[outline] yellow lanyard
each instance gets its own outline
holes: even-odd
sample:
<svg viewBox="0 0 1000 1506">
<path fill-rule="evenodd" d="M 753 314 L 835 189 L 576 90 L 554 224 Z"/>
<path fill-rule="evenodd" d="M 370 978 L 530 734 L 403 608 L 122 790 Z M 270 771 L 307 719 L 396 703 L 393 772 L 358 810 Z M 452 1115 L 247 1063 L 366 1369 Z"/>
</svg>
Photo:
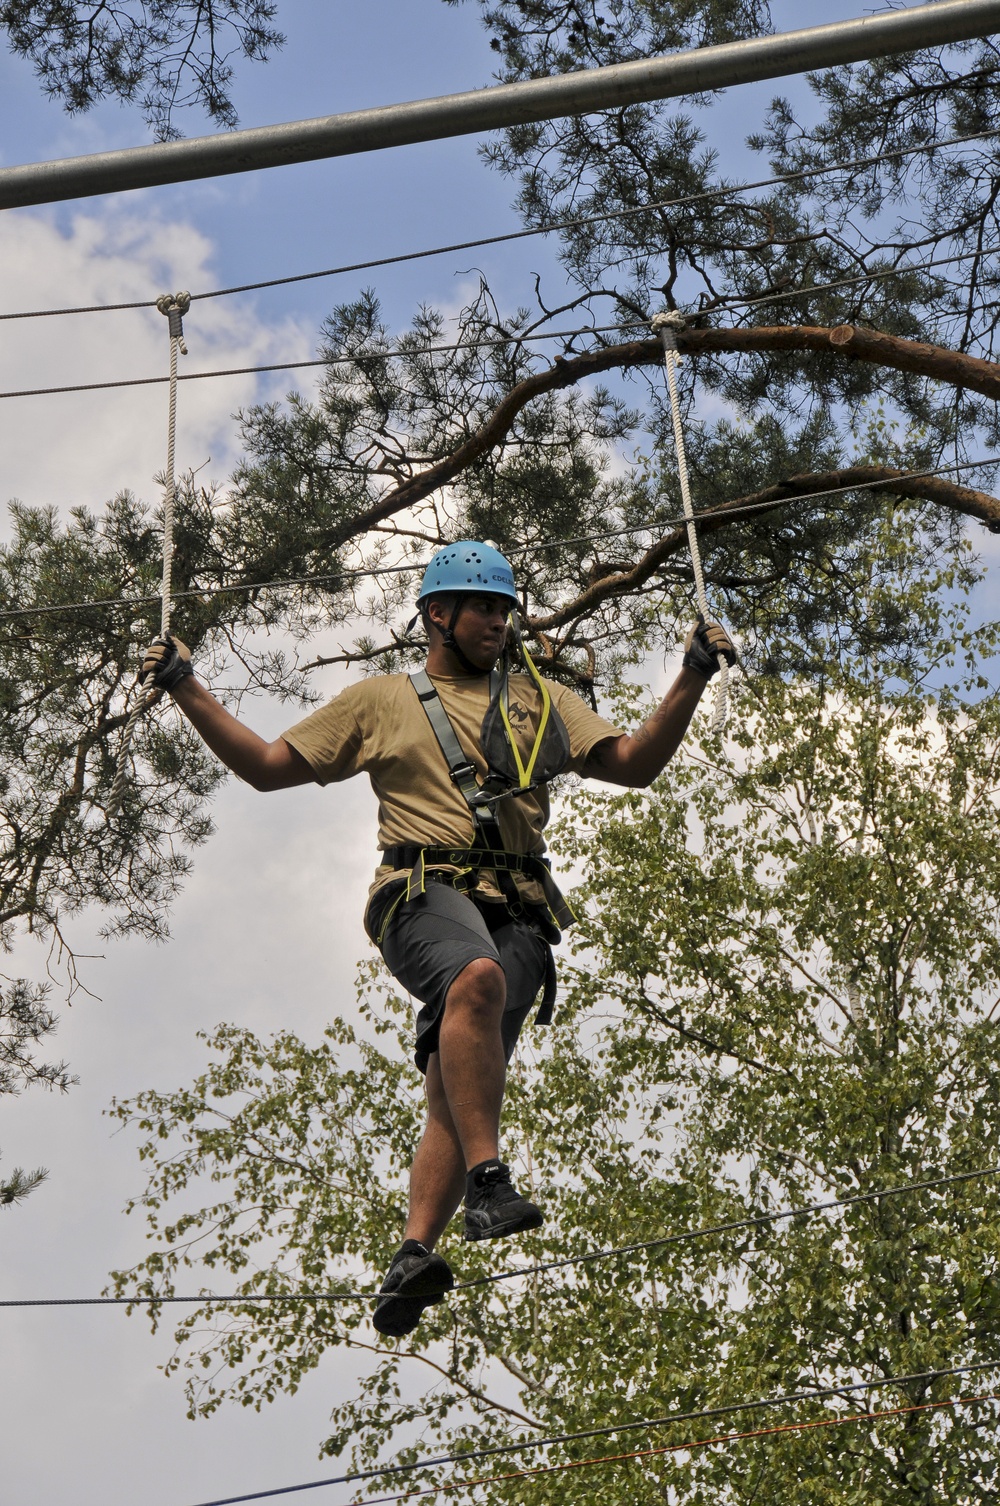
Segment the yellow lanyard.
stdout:
<svg viewBox="0 0 1000 1506">
<path fill-rule="evenodd" d="M 542 712 L 527 765 L 522 760 L 508 712 L 508 679 L 506 671 L 500 695 L 500 711 L 517 770 L 520 790 L 530 788 L 532 776 L 540 751 L 551 708 L 551 697 L 529 653 L 524 647 L 514 615 L 511 612 L 508 622 L 520 655 L 541 696 Z"/>
</svg>

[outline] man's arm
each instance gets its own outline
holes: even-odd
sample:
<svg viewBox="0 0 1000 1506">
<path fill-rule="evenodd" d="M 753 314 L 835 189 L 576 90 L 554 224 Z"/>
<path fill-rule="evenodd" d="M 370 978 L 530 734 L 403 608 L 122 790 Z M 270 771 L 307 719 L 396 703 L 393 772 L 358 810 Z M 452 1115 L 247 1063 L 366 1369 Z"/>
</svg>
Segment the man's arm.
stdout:
<svg viewBox="0 0 1000 1506">
<path fill-rule="evenodd" d="M 175 702 L 211 750 L 231 771 L 258 791 L 267 792 L 314 782 L 316 776 L 306 759 L 281 737 L 269 742 L 242 724 L 202 685 L 193 676 L 183 679 L 171 693 Z"/>
<path fill-rule="evenodd" d="M 718 624 L 698 622 L 687 635 L 682 670 L 657 709 L 636 733 L 603 740 L 592 749 L 583 771 L 584 775 L 627 787 L 645 788 L 658 776 L 680 746 L 702 694 L 718 667 L 718 656 L 722 655 L 730 665 L 735 662 L 736 654 L 729 637 Z"/>
<path fill-rule="evenodd" d="M 694 670 L 684 668 L 656 710 L 634 734 L 605 739 L 593 748 L 582 771 L 584 775 L 627 787 L 645 788 L 660 774 L 681 743 L 708 681 Z"/>
<path fill-rule="evenodd" d="M 142 667 L 142 677 L 152 674 L 156 685 L 167 691 L 210 749 L 233 773 L 259 791 L 271 791 L 314 782 L 316 777 L 307 760 L 282 738 L 269 742 L 240 723 L 193 675 L 190 652 L 181 641 L 168 635 L 166 639 L 156 640 L 146 651 Z"/>
</svg>

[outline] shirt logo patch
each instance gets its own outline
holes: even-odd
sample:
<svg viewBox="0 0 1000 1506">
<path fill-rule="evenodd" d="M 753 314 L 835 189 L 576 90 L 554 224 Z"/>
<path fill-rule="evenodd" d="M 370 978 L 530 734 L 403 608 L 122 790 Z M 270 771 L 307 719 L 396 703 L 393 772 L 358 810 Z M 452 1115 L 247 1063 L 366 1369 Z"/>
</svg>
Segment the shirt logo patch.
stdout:
<svg viewBox="0 0 1000 1506">
<path fill-rule="evenodd" d="M 517 702 L 511 702 L 508 707 L 508 714 L 511 722 L 519 726 L 523 726 L 529 720 L 529 713 L 526 707 Z"/>
</svg>

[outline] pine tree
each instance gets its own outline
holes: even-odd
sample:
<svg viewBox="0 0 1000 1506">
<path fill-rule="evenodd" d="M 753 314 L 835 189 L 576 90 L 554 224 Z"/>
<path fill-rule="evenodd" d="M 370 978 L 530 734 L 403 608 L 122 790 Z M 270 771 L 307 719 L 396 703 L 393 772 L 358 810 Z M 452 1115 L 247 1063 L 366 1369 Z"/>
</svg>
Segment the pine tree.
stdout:
<svg viewBox="0 0 1000 1506">
<path fill-rule="evenodd" d="M 62 103 L 68 113 L 81 113 L 107 97 L 137 107 L 160 141 L 178 137 L 177 117 L 186 107 L 201 106 L 216 125 L 232 128 L 239 122 L 230 92 L 235 70 L 234 55 L 262 62 L 285 41 L 271 24 L 278 8 L 274 0 L 110 0 L 0 0 L 0 29 L 6 31 L 11 52 L 30 61 L 45 93 Z"/>
<path fill-rule="evenodd" d="M 353 628 L 357 639 L 344 657 L 363 669 L 396 669 L 421 651 L 405 628 L 417 573 L 364 575 L 424 558 L 433 544 L 460 535 L 488 537 L 513 553 L 525 589 L 527 625 L 544 669 L 591 694 L 637 653 L 674 644 L 691 613 L 691 583 L 658 346 L 646 323 L 655 310 L 679 305 L 692 314 L 681 381 L 696 506 L 700 512 L 712 604 L 738 634 L 748 672 L 809 673 L 821 665 L 829 625 L 848 620 L 864 552 L 859 545 L 875 511 L 911 501 L 927 558 L 951 558 L 966 527 L 1000 529 L 990 464 L 963 471 L 963 461 L 990 459 L 1000 375 L 992 360 L 998 168 L 993 136 L 944 147 L 949 138 L 992 131 L 997 109 L 994 43 L 989 40 L 817 75 L 814 108 L 779 99 L 751 128 L 763 173 L 808 175 L 739 194 L 705 141 L 711 98 L 641 106 L 507 132 L 486 149 L 487 160 L 513 179 L 527 224 L 603 216 L 559 231 L 566 285 L 525 291 L 523 308 L 501 309 L 486 284 L 453 325 L 424 308 L 403 332 L 388 329 L 373 290 L 334 309 L 322 332 L 328 367 L 317 397 L 254 407 L 241 416 L 245 459 L 217 496 L 182 487 L 175 583 L 185 593 L 175 621 L 206 673 L 225 665 L 255 688 L 308 702 L 316 672 L 332 661 L 309 645 L 324 630 Z M 120 495 L 100 515 L 15 508 L 13 541 L 0 552 L 0 610 L 27 609 L 0 632 L 0 695 L 11 709 L 0 794 L 0 919 L 39 922 L 96 900 L 117 928 L 162 931 L 164 910 L 210 826 L 204 801 L 219 776 L 166 706 L 143 724 L 122 819 L 109 824 L 104 815 L 140 638 L 156 629 L 158 517 L 151 505 Z M 758 34 L 771 26 L 767 7 L 752 0 L 505 2 L 483 7 L 507 80 Z M 86 7 L 7 6 L 7 23 L 70 58 Z M 141 12 L 171 46 L 208 12 L 175 5 Z M 267 29 L 274 6 L 212 11 L 216 24 Z M 921 151 L 814 176 L 810 169 L 916 147 Z M 536 335 L 579 325 L 554 361 Z M 123 603 L 43 616 L 32 609 L 111 598 Z M 905 621 L 881 624 L 886 652 L 907 640 Z M 256 583 L 321 577 L 286 589 Z"/>
</svg>

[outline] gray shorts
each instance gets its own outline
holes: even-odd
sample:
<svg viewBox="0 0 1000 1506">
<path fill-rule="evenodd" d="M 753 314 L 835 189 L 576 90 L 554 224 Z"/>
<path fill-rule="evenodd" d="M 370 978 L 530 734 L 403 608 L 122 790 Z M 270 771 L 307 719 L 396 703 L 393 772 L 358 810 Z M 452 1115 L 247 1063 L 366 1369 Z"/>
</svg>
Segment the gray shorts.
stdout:
<svg viewBox="0 0 1000 1506">
<path fill-rule="evenodd" d="M 507 1061 L 511 1058 L 522 1027 L 544 983 L 552 960 L 549 945 L 530 922 L 510 916 L 503 904 L 478 904 L 446 883 L 430 881 L 424 894 L 399 904 L 386 927 L 380 949 L 391 974 L 423 1005 L 417 1014 L 415 1063 L 425 1073 L 430 1055 L 438 1051 L 438 1037 L 448 991 L 460 972 L 476 959 L 487 958 L 502 967 L 506 981 L 506 1004 L 500 1028 Z M 372 906 L 384 914 L 392 900 L 379 892 Z M 370 913 L 369 922 L 377 935 L 376 916 Z"/>
</svg>

